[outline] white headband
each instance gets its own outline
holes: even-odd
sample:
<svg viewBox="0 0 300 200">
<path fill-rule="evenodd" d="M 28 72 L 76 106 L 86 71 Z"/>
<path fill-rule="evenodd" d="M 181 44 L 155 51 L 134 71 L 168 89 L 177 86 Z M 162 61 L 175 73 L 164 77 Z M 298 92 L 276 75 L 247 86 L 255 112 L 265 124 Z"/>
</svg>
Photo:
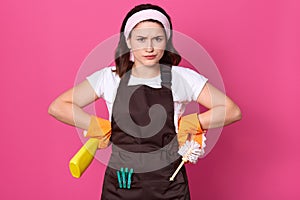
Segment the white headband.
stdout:
<svg viewBox="0 0 300 200">
<path fill-rule="evenodd" d="M 124 31 L 124 35 L 127 40 L 131 31 L 136 25 L 142 21 L 146 20 L 151 19 L 159 21 L 163 25 L 166 32 L 167 38 L 168 40 L 170 37 L 170 25 L 169 21 L 165 15 L 158 11 L 153 9 L 146 9 L 148 10 L 143 10 L 138 12 L 134 14 L 127 20 Z"/>
</svg>

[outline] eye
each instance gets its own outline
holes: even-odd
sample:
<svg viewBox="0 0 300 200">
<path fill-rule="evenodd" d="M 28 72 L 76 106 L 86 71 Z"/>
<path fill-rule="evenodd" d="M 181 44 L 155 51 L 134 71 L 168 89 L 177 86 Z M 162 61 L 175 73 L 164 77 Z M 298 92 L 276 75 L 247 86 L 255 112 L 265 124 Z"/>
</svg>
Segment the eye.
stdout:
<svg viewBox="0 0 300 200">
<path fill-rule="evenodd" d="M 147 39 L 143 37 L 140 37 L 136 39 L 140 42 L 143 42 Z"/>
<path fill-rule="evenodd" d="M 164 39 L 161 37 L 156 37 L 154 38 L 156 42 L 160 42 Z"/>
</svg>

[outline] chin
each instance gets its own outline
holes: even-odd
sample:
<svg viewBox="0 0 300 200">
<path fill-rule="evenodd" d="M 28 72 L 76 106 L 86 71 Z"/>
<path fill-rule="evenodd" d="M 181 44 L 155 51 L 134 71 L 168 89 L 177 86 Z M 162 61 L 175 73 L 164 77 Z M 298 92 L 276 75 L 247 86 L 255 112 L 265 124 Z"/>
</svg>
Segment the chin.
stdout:
<svg viewBox="0 0 300 200">
<path fill-rule="evenodd" d="M 141 59 L 137 59 L 137 60 L 139 64 L 137 65 L 141 65 L 149 67 L 159 64 L 159 59 L 149 60 L 142 58 Z"/>
<path fill-rule="evenodd" d="M 158 63 L 158 61 L 150 60 L 148 61 L 144 61 L 145 64 L 153 64 L 151 65 L 156 64 Z"/>
<path fill-rule="evenodd" d="M 156 65 L 160 63 L 144 63 L 144 66 L 151 67 Z"/>
</svg>

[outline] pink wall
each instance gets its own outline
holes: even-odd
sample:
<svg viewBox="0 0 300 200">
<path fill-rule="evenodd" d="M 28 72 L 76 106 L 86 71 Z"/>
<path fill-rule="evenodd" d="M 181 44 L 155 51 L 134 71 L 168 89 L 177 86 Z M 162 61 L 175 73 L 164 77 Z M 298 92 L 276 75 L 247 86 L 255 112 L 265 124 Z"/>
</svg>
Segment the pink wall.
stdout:
<svg viewBox="0 0 300 200">
<path fill-rule="evenodd" d="M 227 94 L 235 100 L 243 111 L 243 120 L 236 124 L 225 127 L 217 144 L 210 154 L 194 166 L 188 166 L 192 199 L 226 200 L 271 199 L 300 199 L 299 187 L 300 167 L 298 122 L 296 113 L 299 109 L 299 85 L 299 58 L 300 34 L 299 25 L 300 15 L 296 13 L 300 8 L 298 1 L 294 0 L 261 1 L 255 0 L 193 0 L 187 1 L 161 0 L 148 2 L 157 3 L 166 9 L 172 17 L 175 30 L 179 31 L 193 38 L 205 47 L 218 66 L 224 82 Z M 68 161 L 81 145 L 76 129 L 58 122 L 47 114 L 48 105 L 60 93 L 73 86 L 76 75 L 83 60 L 92 49 L 102 41 L 117 33 L 124 15 L 133 5 L 147 1 L 127 0 L 113 0 L 106 3 L 99 1 L 47 1 L 30 0 L 26 1 L 4 1 L 0 2 L 1 48 L 1 69 L 2 113 L 1 122 L 2 126 L 1 157 L 0 199 L 99 199 L 104 166 L 95 161 L 81 179 L 72 178 L 68 170 Z"/>
</svg>

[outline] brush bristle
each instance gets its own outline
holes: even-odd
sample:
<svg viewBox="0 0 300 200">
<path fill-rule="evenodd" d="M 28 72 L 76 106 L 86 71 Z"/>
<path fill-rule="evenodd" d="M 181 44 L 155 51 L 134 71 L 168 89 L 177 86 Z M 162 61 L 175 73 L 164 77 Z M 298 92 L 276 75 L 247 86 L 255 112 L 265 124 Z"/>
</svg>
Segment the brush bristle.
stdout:
<svg viewBox="0 0 300 200">
<path fill-rule="evenodd" d="M 204 150 L 200 148 L 200 147 L 199 143 L 198 143 L 193 140 L 191 141 L 187 140 L 183 146 L 179 149 L 178 153 L 183 157 L 187 158 L 188 161 L 195 164 L 200 156 L 204 154 Z"/>
</svg>

